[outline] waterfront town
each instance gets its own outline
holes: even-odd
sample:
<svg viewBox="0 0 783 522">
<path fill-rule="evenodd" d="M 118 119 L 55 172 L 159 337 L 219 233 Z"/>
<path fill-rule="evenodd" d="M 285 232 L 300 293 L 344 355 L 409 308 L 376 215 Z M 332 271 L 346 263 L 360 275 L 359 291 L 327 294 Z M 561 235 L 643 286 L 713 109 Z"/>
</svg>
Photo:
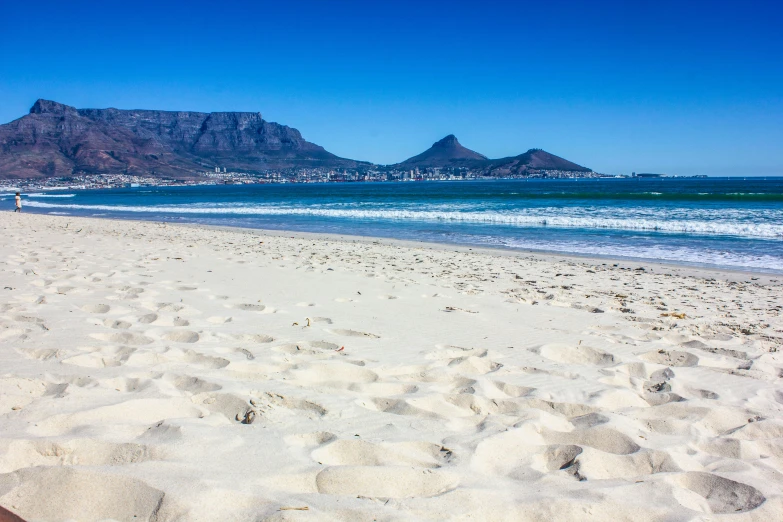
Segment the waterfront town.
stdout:
<svg viewBox="0 0 783 522">
<path fill-rule="evenodd" d="M 460 181 L 465 180 L 510 179 L 557 179 L 625 177 L 588 172 L 549 170 L 531 171 L 525 176 L 516 175 L 502 178 L 485 176 L 483 172 L 460 167 L 450 168 L 403 169 L 373 166 L 373 168 L 361 169 L 304 168 L 296 169 L 272 170 L 252 173 L 230 171 L 226 168 L 216 167 L 211 171 L 206 171 L 189 178 L 170 178 L 120 173 L 114 174 L 82 174 L 64 177 L 54 177 L 42 179 L 16 180 L 7 179 L 0 182 L 6 189 L 33 190 L 129 188 L 151 186 L 178 186 L 289 183 L 366 182 Z"/>
</svg>

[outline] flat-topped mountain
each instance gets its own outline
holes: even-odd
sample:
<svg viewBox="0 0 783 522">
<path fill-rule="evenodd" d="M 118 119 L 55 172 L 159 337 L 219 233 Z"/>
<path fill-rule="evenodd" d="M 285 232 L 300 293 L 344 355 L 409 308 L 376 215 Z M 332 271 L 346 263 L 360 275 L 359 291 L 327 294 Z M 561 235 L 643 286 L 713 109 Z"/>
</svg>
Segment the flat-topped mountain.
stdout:
<svg viewBox="0 0 783 522">
<path fill-rule="evenodd" d="M 424 168 L 463 167 L 473 170 L 483 171 L 486 176 L 495 177 L 502 177 L 512 175 L 523 175 L 528 171 L 551 170 L 582 172 L 591 172 L 591 169 L 579 165 L 539 149 L 531 149 L 524 153 L 517 156 L 495 159 L 490 159 L 483 155 L 462 146 L 454 135 L 448 135 L 421 154 L 412 157 L 396 165 L 403 168 L 413 167 Z"/>
<path fill-rule="evenodd" d="M 181 177 L 190 177 L 215 167 L 248 172 L 299 167 L 320 167 L 353 168 L 364 163 L 337 157 L 318 145 L 305 141 L 297 129 L 264 120 L 259 112 L 220 112 L 212 113 L 145 110 L 79 109 L 52 101 L 38 99 L 25 117 L 0 126 L 0 176 L 15 178 L 30 178 L 79 174 L 121 173 Z"/>
<path fill-rule="evenodd" d="M 468 149 L 461 145 L 455 136 L 452 134 L 436 142 L 427 150 L 402 162 L 398 165 L 404 167 L 437 167 L 464 166 L 476 161 L 484 161 L 489 158 L 472 150 Z"/>
</svg>

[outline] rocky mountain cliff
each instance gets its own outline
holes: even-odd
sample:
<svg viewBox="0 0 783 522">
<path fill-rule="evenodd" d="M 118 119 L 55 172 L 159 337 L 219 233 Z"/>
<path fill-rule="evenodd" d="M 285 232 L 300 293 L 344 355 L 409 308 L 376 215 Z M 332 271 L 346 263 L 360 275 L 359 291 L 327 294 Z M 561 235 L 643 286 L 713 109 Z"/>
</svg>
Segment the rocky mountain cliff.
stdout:
<svg viewBox="0 0 783 522">
<path fill-rule="evenodd" d="M 260 113 L 240 112 L 201 113 L 147 110 L 79 109 L 48 100 L 37 100 L 27 115 L 0 127 L 0 176 L 8 178 L 30 178 L 79 174 L 120 173 L 165 176 L 184 178 L 218 167 L 247 172 L 302 167 L 352 168 L 367 164 L 338 157 L 319 146 L 303 139 L 299 131 L 293 128 L 264 120 Z"/>
<path fill-rule="evenodd" d="M 591 172 L 591 169 L 579 165 L 539 149 L 531 149 L 524 153 L 517 156 L 495 159 L 490 159 L 479 153 L 463 147 L 454 135 L 449 135 L 434 144 L 427 150 L 396 165 L 401 168 L 429 168 L 462 167 L 480 171 L 489 177 L 503 177 L 511 175 L 523 175 L 529 171 L 552 170 L 580 172 Z"/>
</svg>

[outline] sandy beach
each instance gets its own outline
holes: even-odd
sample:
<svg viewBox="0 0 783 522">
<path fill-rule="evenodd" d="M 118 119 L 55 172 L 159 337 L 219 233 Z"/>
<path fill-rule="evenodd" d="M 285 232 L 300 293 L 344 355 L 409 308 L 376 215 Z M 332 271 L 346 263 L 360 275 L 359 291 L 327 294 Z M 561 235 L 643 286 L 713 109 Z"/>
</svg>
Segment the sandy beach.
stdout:
<svg viewBox="0 0 783 522">
<path fill-rule="evenodd" d="M 593 259 L 526 254 L 374 239 L 260 232 L 142 222 L 4 213 L 0 226 L 3 244 L 0 268 L 0 505 L 27 520 L 255 521 L 260 520 L 650 520 L 778 520 L 783 510 L 783 277 Z"/>
</svg>

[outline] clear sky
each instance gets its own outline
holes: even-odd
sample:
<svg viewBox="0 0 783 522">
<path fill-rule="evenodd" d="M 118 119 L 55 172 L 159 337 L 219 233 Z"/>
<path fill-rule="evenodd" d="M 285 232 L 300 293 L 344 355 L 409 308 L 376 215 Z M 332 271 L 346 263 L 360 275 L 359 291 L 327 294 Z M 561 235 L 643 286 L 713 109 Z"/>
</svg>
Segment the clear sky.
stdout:
<svg viewBox="0 0 783 522">
<path fill-rule="evenodd" d="M 513 156 L 536 146 L 603 173 L 651 172 L 724 175 L 783 175 L 783 7 L 779 1 L 710 2 L 666 1 L 495 1 L 322 0 L 142 2 L 62 2 L 0 0 L 0 123 L 25 115 L 36 98 L 47 98 L 79 107 L 261 112 L 266 119 L 299 128 L 304 137 L 341 156 L 390 164 L 418 153 L 449 133 L 457 135 L 461 143 L 490 157 Z"/>
</svg>

